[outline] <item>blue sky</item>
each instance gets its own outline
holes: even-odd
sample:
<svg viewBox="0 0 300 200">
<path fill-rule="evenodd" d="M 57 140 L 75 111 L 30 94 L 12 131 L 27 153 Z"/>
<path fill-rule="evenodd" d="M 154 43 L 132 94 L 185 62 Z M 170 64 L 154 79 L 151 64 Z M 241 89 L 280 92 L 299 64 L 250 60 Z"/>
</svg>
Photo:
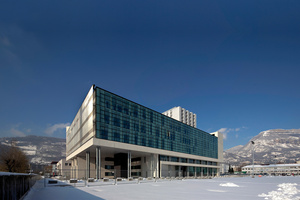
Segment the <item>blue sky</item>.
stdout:
<svg viewBox="0 0 300 200">
<path fill-rule="evenodd" d="M 181 106 L 197 114 L 197 127 L 208 132 L 220 130 L 225 134 L 224 149 L 246 143 L 261 131 L 280 128 L 287 129 L 300 129 L 300 86 L 299 82 L 300 68 L 300 4 L 299 0 L 283 1 L 249 1 L 217 0 L 203 1 L 81 1 L 12 1 L 0 1 L 0 137 L 36 135 L 59 137 L 65 137 L 65 126 L 71 123 L 91 85 L 93 84 L 160 112 L 167 110 L 175 106 Z"/>
</svg>

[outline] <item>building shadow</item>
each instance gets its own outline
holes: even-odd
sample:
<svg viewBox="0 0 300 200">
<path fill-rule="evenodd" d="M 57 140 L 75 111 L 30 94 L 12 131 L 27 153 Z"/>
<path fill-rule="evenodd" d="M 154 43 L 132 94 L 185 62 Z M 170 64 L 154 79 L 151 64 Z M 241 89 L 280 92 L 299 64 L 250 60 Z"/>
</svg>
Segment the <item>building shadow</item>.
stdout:
<svg viewBox="0 0 300 200">
<path fill-rule="evenodd" d="M 103 198 L 99 197 L 102 194 L 98 191 L 96 187 L 78 187 L 78 188 L 68 184 L 63 184 L 59 181 L 58 184 L 48 184 L 48 181 L 52 179 L 46 179 L 46 185 L 44 179 L 41 179 L 35 184 L 29 192 L 23 199 L 24 200 L 41 200 L 39 199 L 48 200 L 66 200 L 70 199 L 75 200 L 81 200 L 85 199 L 94 200 L 104 200 Z M 83 190 L 89 190 L 95 193 L 99 193 L 99 196 L 91 194 Z"/>
</svg>

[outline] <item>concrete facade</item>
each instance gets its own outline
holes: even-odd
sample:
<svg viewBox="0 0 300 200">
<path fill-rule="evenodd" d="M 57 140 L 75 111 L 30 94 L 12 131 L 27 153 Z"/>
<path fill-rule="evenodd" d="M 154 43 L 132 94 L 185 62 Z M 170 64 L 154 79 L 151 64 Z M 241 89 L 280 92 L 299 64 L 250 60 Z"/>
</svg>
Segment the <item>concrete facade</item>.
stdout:
<svg viewBox="0 0 300 200">
<path fill-rule="evenodd" d="M 189 125 L 196 128 L 197 126 L 197 118 L 196 114 L 193 113 L 179 106 L 168 110 L 162 113 L 163 114 L 167 116 L 177 120 L 181 122 Z"/>
<path fill-rule="evenodd" d="M 66 159 L 62 159 L 56 164 L 57 166 L 58 175 L 68 178 L 70 178 L 70 174 L 72 173 L 70 173 L 71 167 L 71 161 L 66 161 Z"/>
</svg>

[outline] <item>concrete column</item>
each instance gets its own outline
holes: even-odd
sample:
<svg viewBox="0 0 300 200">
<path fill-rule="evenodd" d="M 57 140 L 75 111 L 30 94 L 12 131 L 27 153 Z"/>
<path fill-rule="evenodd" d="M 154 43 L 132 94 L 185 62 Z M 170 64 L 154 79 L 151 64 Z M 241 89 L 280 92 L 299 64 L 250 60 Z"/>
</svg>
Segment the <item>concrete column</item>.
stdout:
<svg viewBox="0 0 300 200">
<path fill-rule="evenodd" d="M 101 179 L 101 151 L 100 147 L 96 147 L 96 179 Z"/>
<path fill-rule="evenodd" d="M 74 159 L 72 159 L 71 163 L 71 167 L 70 178 L 73 179 L 74 178 L 74 174 L 73 169 L 74 171 L 74 167 L 75 163 L 74 165 Z"/>
<path fill-rule="evenodd" d="M 197 173 L 196 175 L 197 172 L 196 169 L 198 167 L 194 167 L 194 177 L 197 177 Z"/>
<path fill-rule="evenodd" d="M 151 176 L 158 178 L 159 177 L 158 173 L 159 165 L 159 158 L 158 154 L 153 154 L 152 158 L 153 156 L 153 175 Z"/>
<path fill-rule="evenodd" d="M 90 152 L 86 152 L 86 179 L 89 178 L 90 178 Z"/>
<path fill-rule="evenodd" d="M 160 165 L 159 168 L 160 169 L 159 173 L 159 177 L 162 177 L 162 165 L 160 161 L 159 164 Z"/>
<path fill-rule="evenodd" d="M 131 177 L 131 153 L 132 152 L 128 151 L 128 171 L 127 169 L 128 175 L 127 176 L 128 178 Z"/>
</svg>

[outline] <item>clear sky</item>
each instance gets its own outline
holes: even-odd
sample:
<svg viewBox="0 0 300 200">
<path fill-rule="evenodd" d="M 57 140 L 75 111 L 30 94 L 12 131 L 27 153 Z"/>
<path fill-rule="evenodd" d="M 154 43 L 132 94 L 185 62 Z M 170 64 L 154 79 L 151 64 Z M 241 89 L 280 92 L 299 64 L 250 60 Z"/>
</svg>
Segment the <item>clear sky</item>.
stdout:
<svg viewBox="0 0 300 200">
<path fill-rule="evenodd" d="M 299 81 L 300 67 L 300 0 L 279 1 L 247 0 L 172 1 L 142 0 L 128 1 L 17 1 L 0 1 L 0 137 L 36 135 L 59 137 L 65 138 L 65 126 L 71 123 L 91 85 L 93 84 L 160 112 L 167 110 L 175 106 L 181 106 L 197 114 L 197 127 L 208 132 L 220 130 L 225 134 L 224 149 L 246 143 L 261 131 L 280 128 L 287 129 L 300 128 L 300 85 Z"/>
</svg>

